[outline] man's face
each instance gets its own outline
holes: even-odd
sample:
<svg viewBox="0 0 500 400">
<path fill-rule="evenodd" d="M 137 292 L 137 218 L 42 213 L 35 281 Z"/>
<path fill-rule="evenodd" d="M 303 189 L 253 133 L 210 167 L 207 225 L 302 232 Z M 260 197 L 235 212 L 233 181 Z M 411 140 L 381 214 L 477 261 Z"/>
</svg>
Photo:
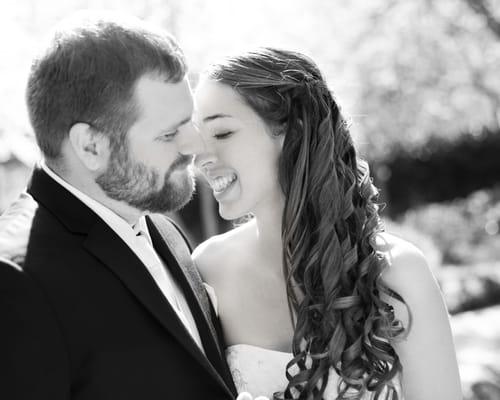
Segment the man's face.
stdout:
<svg viewBox="0 0 500 400">
<path fill-rule="evenodd" d="M 162 213 L 177 210 L 190 201 L 194 188 L 194 178 L 192 170 L 193 156 L 182 143 L 188 138 L 193 138 L 197 136 L 192 123 L 193 103 L 191 90 L 186 79 L 178 83 L 166 83 L 162 79 L 151 76 L 143 76 L 137 82 L 135 92 L 135 100 L 138 107 L 138 117 L 121 143 L 111 143 L 111 153 L 106 171 L 95 180 L 108 196 L 116 200 L 125 202 L 139 210 Z"/>
</svg>

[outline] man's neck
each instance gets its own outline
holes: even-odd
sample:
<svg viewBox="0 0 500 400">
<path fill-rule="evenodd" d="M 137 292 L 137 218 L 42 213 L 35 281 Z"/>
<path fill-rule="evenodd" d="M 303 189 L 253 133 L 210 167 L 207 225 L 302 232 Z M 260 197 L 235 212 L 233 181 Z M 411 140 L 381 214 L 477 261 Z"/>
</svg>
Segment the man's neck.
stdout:
<svg viewBox="0 0 500 400">
<path fill-rule="evenodd" d="M 129 223 L 131 225 L 135 225 L 138 221 L 140 217 L 144 215 L 144 212 L 138 210 L 126 204 L 126 203 L 114 200 L 104 195 L 100 198 L 92 197 L 99 202 L 119 216 Z"/>
</svg>

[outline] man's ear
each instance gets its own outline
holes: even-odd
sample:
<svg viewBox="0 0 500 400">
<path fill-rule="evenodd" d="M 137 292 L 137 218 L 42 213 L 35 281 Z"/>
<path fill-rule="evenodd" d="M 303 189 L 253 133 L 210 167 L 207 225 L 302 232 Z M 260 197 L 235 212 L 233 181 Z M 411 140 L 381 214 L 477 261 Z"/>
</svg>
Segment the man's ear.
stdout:
<svg viewBox="0 0 500 400">
<path fill-rule="evenodd" d="M 83 123 L 76 123 L 70 128 L 69 135 L 69 140 L 72 148 L 80 160 L 89 170 L 94 172 L 106 167 L 109 154 L 109 139 L 100 132 L 92 128 L 89 124 Z"/>
</svg>

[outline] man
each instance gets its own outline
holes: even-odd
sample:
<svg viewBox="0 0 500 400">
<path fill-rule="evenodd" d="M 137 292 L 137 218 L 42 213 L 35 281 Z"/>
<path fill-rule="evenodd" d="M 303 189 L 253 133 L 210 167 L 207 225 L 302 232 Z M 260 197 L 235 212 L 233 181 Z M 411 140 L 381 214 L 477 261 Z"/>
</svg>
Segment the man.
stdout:
<svg viewBox="0 0 500 400">
<path fill-rule="evenodd" d="M 200 142 L 191 120 L 193 106 L 183 54 L 171 37 L 135 21 L 81 18 L 68 23 L 56 32 L 42 55 L 33 62 L 27 89 L 28 111 L 45 162 L 35 168 L 28 189 L 0 220 L 0 398 L 48 400 L 173 399 L 233 399 L 236 391 L 222 351 L 218 322 L 199 277 L 190 263 L 185 241 L 174 225 L 162 214 L 179 208 L 190 200 L 194 185 L 190 166 Z"/>
</svg>

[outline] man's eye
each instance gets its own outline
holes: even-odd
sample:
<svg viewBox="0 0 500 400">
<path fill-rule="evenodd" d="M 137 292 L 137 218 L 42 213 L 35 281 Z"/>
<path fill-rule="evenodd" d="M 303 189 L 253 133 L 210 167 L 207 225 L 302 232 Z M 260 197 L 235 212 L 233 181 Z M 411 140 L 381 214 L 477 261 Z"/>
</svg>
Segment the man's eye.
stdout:
<svg viewBox="0 0 500 400">
<path fill-rule="evenodd" d="M 166 141 L 170 141 L 173 140 L 178 133 L 178 131 L 177 130 L 172 132 L 166 133 L 160 137 L 160 140 Z"/>
<path fill-rule="evenodd" d="M 226 132 L 222 132 L 214 134 L 214 138 L 215 138 L 218 140 L 223 140 L 228 138 L 234 134 L 236 132 L 232 131 L 224 131 Z"/>
</svg>

